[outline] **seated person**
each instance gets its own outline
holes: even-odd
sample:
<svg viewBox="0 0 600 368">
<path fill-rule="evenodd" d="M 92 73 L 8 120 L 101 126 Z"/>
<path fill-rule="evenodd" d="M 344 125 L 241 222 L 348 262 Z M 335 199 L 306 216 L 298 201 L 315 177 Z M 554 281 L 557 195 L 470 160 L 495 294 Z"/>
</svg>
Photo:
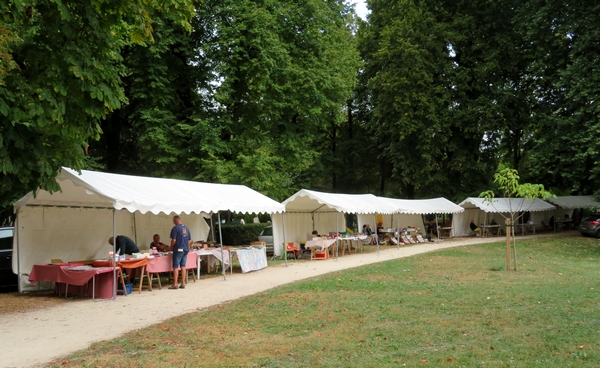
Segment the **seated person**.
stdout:
<svg viewBox="0 0 600 368">
<path fill-rule="evenodd" d="M 117 254 L 122 255 L 131 255 L 134 253 L 139 253 L 139 249 L 133 240 L 126 236 L 120 235 L 116 237 L 116 244 Z M 108 243 L 112 246 L 114 246 L 114 238 L 110 236 Z"/>
<path fill-rule="evenodd" d="M 363 227 L 363 231 L 365 235 L 369 236 L 373 235 L 373 233 L 372 229 L 371 229 L 369 224 L 365 224 Z"/>
<path fill-rule="evenodd" d="M 377 228 L 376 229 L 378 234 L 382 234 L 384 229 L 383 227 L 383 223 L 382 222 L 378 222 L 377 224 Z"/>
<path fill-rule="evenodd" d="M 160 235 L 156 233 L 153 237 L 153 242 L 151 242 L 149 246 L 150 248 L 148 249 L 153 249 L 154 247 L 160 252 L 167 252 L 171 251 L 171 247 L 165 244 L 160 241 Z"/>
<path fill-rule="evenodd" d="M 320 238 L 321 236 L 319 235 L 317 230 L 313 230 L 311 234 L 311 239 L 316 238 Z"/>
<path fill-rule="evenodd" d="M 496 219 L 492 219 L 490 225 L 494 226 L 497 225 L 498 225 L 496 221 L 494 220 Z"/>
<path fill-rule="evenodd" d="M 429 241 L 432 236 L 438 237 L 438 229 L 433 219 L 430 219 L 428 224 L 427 227 L 427 236 L 429 239 Z"/>
<path fill-rule="evenodd" d="M 471 220 L 470 225 L 469 225 L 471 230 L 477 234 L 478 237 L 480 235 L 478 234 L 482 231 L 481 230 L 474 222 L 474 220 Z"/>
</svg>

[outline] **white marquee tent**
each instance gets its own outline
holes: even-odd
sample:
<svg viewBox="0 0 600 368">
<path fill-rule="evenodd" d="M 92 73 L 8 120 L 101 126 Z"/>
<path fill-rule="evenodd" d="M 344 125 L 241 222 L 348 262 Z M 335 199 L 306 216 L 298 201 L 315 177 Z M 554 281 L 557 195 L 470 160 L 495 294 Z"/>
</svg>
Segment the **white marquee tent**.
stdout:
<svg viewBox="0 0 600 368">
<path fill-rule="evenodd" d="M 274 232 L 275 255 L 280 255 L 283 248 L 283 242 L 301 242 L 307 240 L 314 229 L 321 234 L 338 231 L 345 231 L 346 225 L 344 214 L 368 215 L 373 219 L 376 214 L 392 214 L 397 210 L 372 194 L 344 194 L 326 193 L 302 189 L 293 195 L 282 203 L 285 207 L 285 216 L 273 216 L 273 226 L 282 230 Z"/>
<path fill-rule="evenodd" d="M 106 258 L 110 249 L 106 239 L 115 234 L 128 236 L 135 240 L 140 249 L 147 249 L 155 233 L 160 234 L 162 239 L 167 239 L 172 225 L 171 216 L 178 214 L 189 228 L 194 240 L 205 240 L 209 232 L 209 227 L 204 219 L 209 214 L 227 210 L 244 213 L 276 213 L 284 211 L 283 205 L 245 186 L 205 183 L 168 179 L 122 175 L 88 171 L 77 172 L 63 167 L 56 179 L 62 190 L 52 194 L 43 190 L 28 194 L 13 205 L 17 216 L 13 249 L 13 271 L 19 275 L 19 291 L 30 285 L 25 277 L 35 263 L 47 263 L 54 257 L 65 261 L 87 259 Z"/>
<path fill-rule="evenodd" d="M 504 224 L 504 219 L 500 214 L 512 211 L 517 212 L 541 212 L 554 210 L 555 206 L 539 199 L 505 198 L 493 198 L 492 202 L 482 198 L 470 197 L 458 204 L 466 210 L 453 216 L 453 235 L 456 236 L 470 235 L 472 232 L 469 226 L 471 219 L 478 225 L 485 222 L 489 224 L 493 218 L 499 224 Z"/>
<path fill-rule="evenodd" d="M 381 197 L 377 197 L 381 200 L 385 202 L 392 207 L 396 209 L 395 214 L 387 215 L 382 215 L 383 225 L 384 228 L 405 228 L 409 226 L 420 228 L 425 235 L 425 228 L 422 215 L 445 214 L 456 214 L 464 211 L 464 208 L 457 205 L 443 197 L 428 199 L 416 199 L 412 200 L 406 199 L 400 199 Z M 359 216 L 359 224 L 368 223 L 371 221 L 368 217 Z"/>
<path fill-rule="evenodd" d="M 584 208 L 596 208 L 600 209 L 600 202 L 595 200 L 594 196 L 589 195 L 587 196 L 563 196 L 551 197 L 546 200 L 556 206 L 556 209 L 553 211 L 536 213 L 531 215 L 531 220 L 535 222 L 540 227 L 542 220 L 547 226 L 550 222 L 550 218 L 553 216 L 556 218 L 561 218 L 567 215 L 572 218 L 575 209 Z"/>
<path fill-rule="evenodd" d="M 597 201 L 594 196 L 590 195 L 586 196 L 563 196 L 551 197 L 546 200 L 550 202 L 558 207 L 565 209 L 593 208 L 600 208 L 600 202 Z"/>
</svg>

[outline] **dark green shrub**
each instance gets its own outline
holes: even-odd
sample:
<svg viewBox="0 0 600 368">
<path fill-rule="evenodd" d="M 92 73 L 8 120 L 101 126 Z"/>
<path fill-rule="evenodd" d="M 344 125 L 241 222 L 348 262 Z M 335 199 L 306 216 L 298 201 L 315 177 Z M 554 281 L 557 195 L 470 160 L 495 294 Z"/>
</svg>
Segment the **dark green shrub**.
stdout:
<svg viewBox="0 0 600 368">
<path fill-rule="evenodd" d="M 270 225 L 265 223 L 257 224 L 252 223 L 243 225 L 239 224 L 223 224 L 221 228 L 223 239 L 223 245 L 248 245 L 252 242 L 255 241 L 263 229 Z M 218 240 L 218 223 L 215 227 L 215 231 Z"/>
</svg>

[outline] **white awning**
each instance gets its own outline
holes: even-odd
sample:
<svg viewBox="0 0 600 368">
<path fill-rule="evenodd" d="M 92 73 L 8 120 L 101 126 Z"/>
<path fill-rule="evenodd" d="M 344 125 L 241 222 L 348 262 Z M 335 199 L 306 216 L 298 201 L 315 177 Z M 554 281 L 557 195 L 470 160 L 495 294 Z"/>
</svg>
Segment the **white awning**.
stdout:
<svg viewBox="0 0 600 368">
<path fill-rule="evenodd" d="M 390 205 L 396 208 L 396 213 L 413 214 L 419 214 L 423 215 L 430 214 L 451 214 L 463 212 L 464 208 L 459 206 L 443 197 L 430 199 L 417 199 L 413 200 L 388 198 L 384 197 L 377 197 Z"/>
<path fill-rule="evenodd" d="M 510 198 L 493 198 L 491 201 L 484 198 L 469 197 L 458 205 L 466 209 L 477 208 L 489 213 L 504 213 L 513 211 L 514 212 L 529 212 L 546 211 L 555 209 L 555 206 L 539 199 Z"/>
<path fill-rule="evenodd" d="M 566 209 L 589 208 L 600 208 L 600 202 L 596 201 L 594 196 L 588 195 L 590 196 L 561 196 L 548 198 L 547 200 L 557 206 Z"/>
<path fill-rule="evenodd" d="M 113 174 L 82 170 L 81 175 L 72 169 L 62 168 L 56 180 L 61 186 L 61 192 L 51 194 L 43 190 L 39 190 L 34 197 L 33 191 L 14 204 L 15 210 L 22 206 L 105 207 L 118 210 L 125 209 L 132 213 L 138 211 L 143 214 L 147 212 L 171 214 L 212 213 L 226 210 L 243 213 L 278 213 L 286 210 L 283 205 L 243 185 L 218 184 L 169 179 Z"/>
<path fill-rule="evenodd" d="M 326 193 L 302 189 L 283 202 L 286 212 L 305 213 L 332 212 L 334 211 L 338 212 L 354 214 L 388 214 L 397 213 L 395 208 L 372 194 L 346 194 Z"/>
</svg>

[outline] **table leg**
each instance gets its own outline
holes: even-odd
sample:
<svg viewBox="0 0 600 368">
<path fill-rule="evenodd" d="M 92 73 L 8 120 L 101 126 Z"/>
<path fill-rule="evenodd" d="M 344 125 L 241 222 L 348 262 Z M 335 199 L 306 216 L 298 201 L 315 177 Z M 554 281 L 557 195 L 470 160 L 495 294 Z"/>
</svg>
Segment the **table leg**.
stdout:
<svg viewBox="0 0 600 368">
<path fill-rule="evenodd" d="M 65 300 L 67 298 L 68 294 L 68 288 L 69 284 L 66 284 L 65 296 Z"/>
<path fill-rule="evenodd" d="M 201 264 L 201 260 L 200 256 L 198 256 L 197 261 L 197 279 L 200 280 L 200 276 L 201 268 L 200 270 Z"/>
<path fill-rule="evenodd" d="M 96 275 L 94 275 L 92 279 L 93 288 L 92 295 L 93 300 L 95 300 L 95 279 Z"/>
</svg>

